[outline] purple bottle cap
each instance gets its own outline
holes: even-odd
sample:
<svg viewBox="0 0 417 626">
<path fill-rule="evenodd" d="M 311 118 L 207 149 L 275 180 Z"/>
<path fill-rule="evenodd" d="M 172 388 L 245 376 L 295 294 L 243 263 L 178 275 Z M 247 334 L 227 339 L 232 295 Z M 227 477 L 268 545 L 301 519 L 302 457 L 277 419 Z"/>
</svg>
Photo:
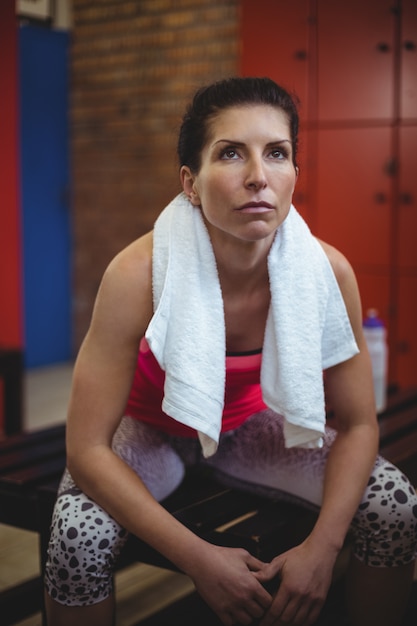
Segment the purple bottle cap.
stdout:
<svg viewBox="0 0 417 626">
<path fill-rule="evenodd" d="M 373 309 L 368 309 L 366 313 L 366 316 L 363 322 L 363 326 L 366 328 L 377 328 L 384 327 L 384 324 L 382 320 L 378 317 L 378 313 L 377 309 L 371 308 Z"/>
</svg>

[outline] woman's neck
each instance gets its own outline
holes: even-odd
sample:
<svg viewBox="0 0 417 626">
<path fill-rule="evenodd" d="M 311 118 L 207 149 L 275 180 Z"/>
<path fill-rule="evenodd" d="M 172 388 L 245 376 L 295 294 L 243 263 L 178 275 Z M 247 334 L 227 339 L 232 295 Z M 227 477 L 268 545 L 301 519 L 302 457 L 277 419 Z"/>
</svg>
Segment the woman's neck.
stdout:
<svg viewBox="0 0 417 626">
<path fill-rule="evenodd" d="M 228 293 L 245 292 L 250 293 L 269 285 L 268 271 L 268 267 L 267 263 L 269 251 L 272 243 L 264 240 L 253 242 L 239 242 L 237 246 L 233 243 L 213 245 L 219 278 L 223 293 Z"/>
</svg>

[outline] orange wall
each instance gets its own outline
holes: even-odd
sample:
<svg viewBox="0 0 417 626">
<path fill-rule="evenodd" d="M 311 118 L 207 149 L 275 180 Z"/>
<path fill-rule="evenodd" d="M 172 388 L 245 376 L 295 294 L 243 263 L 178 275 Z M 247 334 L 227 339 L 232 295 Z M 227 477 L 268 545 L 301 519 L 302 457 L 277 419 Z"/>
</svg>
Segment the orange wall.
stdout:
<svg viewBox="0 0 417 626">
<path fill-rule="evenodd" d="M 22 322 L 21 262 L 20 215 L 18 166 L 18 93 L 17 22 L 15 14 L 15 0 L 1 0 L 0 5 L 0 84 L 1 88 L 0 109 L 0 345 L 18 347 L 22 346 Z"/>
</svg>

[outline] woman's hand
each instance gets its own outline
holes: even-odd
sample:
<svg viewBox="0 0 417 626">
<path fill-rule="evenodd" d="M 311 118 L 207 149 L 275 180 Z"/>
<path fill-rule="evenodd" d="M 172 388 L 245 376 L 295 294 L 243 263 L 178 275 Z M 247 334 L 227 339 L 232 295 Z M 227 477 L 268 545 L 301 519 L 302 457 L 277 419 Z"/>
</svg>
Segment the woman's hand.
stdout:
<svg viewBox="0 0 417 626">
<path fill-rule="evenodd" d="M 327 551 L 327 554 L 320 550 L 307 539 L 303 543 L 273 559 L 269 565 L 255 574 L 256 578 L 263 583 L 278 576 L 279 586 L 271 606 L 261 621 L 259 626 L 277 626 L 282 624 L 294 626 L 310 626 L 316 621 L 326 599 L 331 582 L 333 569 L 337 553 Z"/>
<path fill-rule="evenodd" d="M 256 619 L 260 619 L 271 604 L 272 598 L 257 579 L 255 575 L 268 566 L 254 557 L 244 549 L 227 548 L 208 544 L 206 553 L 198 563 L 195 574 L 190 573 L 199 594 L 218 616 L 225 626 L 231 626 L 235 624 L 249 625 Z"/>
</svg>

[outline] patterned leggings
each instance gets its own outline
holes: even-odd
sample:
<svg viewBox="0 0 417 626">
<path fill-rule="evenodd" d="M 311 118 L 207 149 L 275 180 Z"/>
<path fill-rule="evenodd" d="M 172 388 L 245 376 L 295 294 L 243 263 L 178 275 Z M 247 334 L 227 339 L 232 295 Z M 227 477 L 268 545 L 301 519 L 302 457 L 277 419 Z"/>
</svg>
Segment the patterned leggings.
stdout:
<svg viewBox="0 0 417 626">
<path fill-rule="evenodd" d="M 243 488 L 275 498 L 295 499 L 316 507 L 321 506 L 323 474 L 329 449 L 335 437 L 334 430 L 327 429 L 323 448 L 311 450 L 301 449 L 289 449 L 284 448 L 281 418 L 268 410 L 253 416 L 238 429 L 222 435 L 217 453 L 208 459 L 202 458 L 198 441 L 166 435 L 130 418 L 124 418 L 114 438 L 113 449 L 142 479 L 157 500 L 161 500 L 171 493 L 182 481 L 186 467 L 198 463 L 210 466 L 218 477 L 228 485 Z M 112 593 L 113 575 L 116 560 L 129 534 L 98 505 L 78 489 L 67 470 L 62 479 L 53 516 L 45 580 L 47 592 L 59 603 L 70 606 L 87 606 L 103 600 Z M 409 563 L 415 558 L 417 547 L 417 498 L 414 488 L 400 471 L 382 458 L 378 457 L 351 529 L 354 539 L 354 555 L 372 567 L 388 567 Z"/>
</svg>

